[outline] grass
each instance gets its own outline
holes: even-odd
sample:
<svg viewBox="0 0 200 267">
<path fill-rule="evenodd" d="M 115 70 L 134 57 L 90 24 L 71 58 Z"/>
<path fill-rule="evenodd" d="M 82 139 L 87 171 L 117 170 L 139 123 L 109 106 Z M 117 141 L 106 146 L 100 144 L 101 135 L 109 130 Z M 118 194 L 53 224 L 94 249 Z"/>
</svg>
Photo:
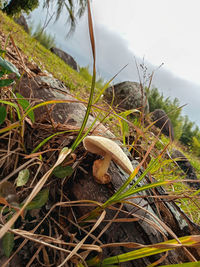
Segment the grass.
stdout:
<svg viewBox="0 0 200 267">
<path fill-rule="evenodd" d="M 55 36 L 53 36 L 45 31 L 40 23 L 39 23 L 36 28 L 34 32 L 31 26 L 31 29 L 29 25 L 29 31 L 32 37 L 34 38 L 41 44 L 46 48 L 49 49 L 56 46 L 55 40 Z"/>
<path fill-rule="evenodd" d="M 159 161 L 154 167 L 151 171 L 151 175 L 155 177 L 159 181 L 164 181 L 167 179 L 173 181 L 179 181 L 165 187 L 168 193 L 178 197 L 177 203 L 179 207 L 181 207 L 184 212 L 190 217 L 192 221 L 197 222 L 195 223 L 200 224 L 200 219 L 199 212 L 200 202 L 199 197 L 193 198 L 192 196 L 196 191 L 190 187 L 183 181 L 188 178 L 179 167 L 174 164 L 173 160 L 164 158 Z M 172 148 L 178 149 L 180 151 L 186 156 L 191 164 L 194 168 L 198 179 L 200 178 L 200 159 L 190 152 L 186 152 L 181 149 L 185 148 L 177 142 L 172 144 L 169 148 L 169 153 Z M 161 139 L 162 140 L 162 144 L 157 145 L 157 150 L 160 151 L 163 149 L 163 145 L 161 145 L 166 143 L 166 137 L 163 136 Z"/>
<path fill-rule="evenodd" d="M 110 107 L 95 106 L 91 105 L 96 101 L 94 97 L 96 73 L 95 62 L 95 44 L 93 36 L 93 27 L 89 8 L 89 28 L 94 60 L 91 85 L 76 72 L 69 67 L 61 60 L 28 35 L 11 20 L 0 12 L 0 26 L 4 33 L 12 35 L 15 42 L 27 56 L 66 84 L 73 93 L 88 96 L 87 111 L 80 129 L 60 132 L 47 123 L 39 124 L 34 128 L 34 110 L 41 106 L 54 105 L 62 102 L 58 100 L 45 101 L 31 107 L 28 101 L 14 91 L 11 81 L 7 80 L 9 90 L 1 91 L 1 106 L 6 116 L 0 117 L 0 131 L 2 142 L 0 158 L 3 165 L 3 174 L 0 184 L 0 198 L 2 219 L 0 230 L 0 237 L 3 237 L 3 246 L 8 263 L 11 257 L 21 250 L 26 250 L 30 243 L 34 252 L 30 254 L 26 264 L 30 265 L 37 260 L 47 266 L 52 264 L 52 259 L 56 259 L 56 265 L 63 266 L 66 262 L 78 266 L 109 266 L 169 251 L 181 247 L 189 261 L 195 261 L 194 257 L 187 248 L 194 245 L 199 246 L 200 236 L 187 236 L 179 238 L 168 226 L 169 222 L 165 222 L 148 210 L 144 211 L 154 220 L 150 220 L 145 216 L 132 213 L 130 218 L 122 208 L 125 203 L 135 208 L 134 203 L 130 201 L 140 192 L 147 197 L 166 197 L 154 194 L 148 196 L 148 192 L 159 186 L 165 186 L 170 194 L 179 197 L 177 203 L 181 205 L 190 216 L 198 222 L 200 218 L 195 218 L 195 214 L 199 211 L 198 203 L 188 195 L 183 195 L 186 191 L 191 192 L 182 182 L 173 182 L 180 177 L 180 173 L 171 160 L 166 157 L 166 152 L 171 146 L 168 139 L 159 135 L 153 136 L 143 122 L 141 113 L 137 120 L 132 120 L 129 116 L 130 111 L 122 112 L 114 110 Z M 91 155 L 86 156 L 81 143 L 83 139 L 91 130 L 85 128 L 91 110 L 105 123 L 109 124 L 110 131 L 115 131 L 117 138 L 132 152 L 137 152 L 140 158 L 139 164 L 118 190 L 111 195 L 104 203 L 93 200 L 85 200 L 72 198 L 71 188 L 73 184 L 87 176 L 91 173 Z M 158 223 L 172 239 L 160 243 L 148 245 L 131 242 L 115 243 L 102 243 L 104 233 L 115 221 L 128 223 L 139 219 L 158 229 L 158 225 L 154 221 Z M 129 252 L 101 259 L 101 255 L 104 250 L 117 246 L 134 249 Z M 108 220 L 106 215 L 111 210 L 123 213 L 123 218 L 114 217 Z M 83 208 L 86 204 L 92 211 L 79 217 L 78 208 Z M 147 174 L 155 176 L 159 182 L 144 182 Z M 62 147 L 58 141 L 62 138 L 69 141 L 68 147 Z M 9 202 L 10 191 L 15 198 L 21 196 L 17 203 Z M 31 139 L 32 154 L 27 152 L 27 139 Z M 193 165 L 198 165 L 198 159 L 194 159 L 190 153 Z M 162 258 L 152 265 L 161 264 Z M 104 222 L 105 228 L 97 229 Z M 137 205 L 138 209 L 144 210 L 143 206 Z M 13 184 L 18 184 L 17 190 Z M 8 68 L 3 74 L 7 75 Z M 139 170 L 144 167 L 142 174 Z M 119 209 L 116 204 L 121 204 Z M 13 182 L 7 182 L 8 178 Z M 36 211 L 37 215 L 30 211 Z M 91 79 L 88 75 L 87 80 Z"/>
<path fill-rule="evenodd" d="M 13 20 L 6 16 L 0 11 L 0 29 L 7 35 L 11 34 L 14 39 L 16 44 L 21 50 L 29 59 L 34 61 L 41 69 L 53 74 L 55 78 L 63 81 L 69 89 L 75 93 L 78 92 L 77 94 L 80 95 L 83 93 L 83 95 L 88 95 L 90 87 L 90 84 L 81 76 L 75 71 L 66 64 L 58 57 L 52 53 L 47 49 L 43 46 L 36 40 L 24 31 L 20 26 L 16 24 Z"/>
<path fill-rule="evenodd" d="M 92 77 L 93 77 L 90 72 L 89 67 L 89 66 L 85 67 L 80 67 L 80 71 L 79 72 L 82 77 L 90 83 L 92 82 Z M 101 78 L 98 78 L 95 84 L 98 89 L 102 89 L 103 88 L 105 84 L 104 80 L 100 77 Z"/>
</svg>

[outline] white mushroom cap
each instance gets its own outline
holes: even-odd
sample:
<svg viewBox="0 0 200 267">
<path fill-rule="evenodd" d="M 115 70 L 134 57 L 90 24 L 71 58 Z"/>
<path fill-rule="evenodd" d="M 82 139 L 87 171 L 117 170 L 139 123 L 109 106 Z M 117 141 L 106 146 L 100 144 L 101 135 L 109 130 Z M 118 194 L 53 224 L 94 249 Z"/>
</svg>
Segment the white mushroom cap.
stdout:
<svg viewBox="0 0 200 267">
<path fill-rule="evenodd" d="M 106 154 L 110 154 L 112 158 L 113 161 L 123 169 L 126 173 L 131 174 L 133 171 L 134 170 L 132 165 L 130 161 L 126 155 L 120 147 L 113 141 L 107 138 L 99 136 L 88 136 L 84 138 L 83 143 L 85 149 L 92 153 L 100 155 L 104 157 Z"/>
</svg>

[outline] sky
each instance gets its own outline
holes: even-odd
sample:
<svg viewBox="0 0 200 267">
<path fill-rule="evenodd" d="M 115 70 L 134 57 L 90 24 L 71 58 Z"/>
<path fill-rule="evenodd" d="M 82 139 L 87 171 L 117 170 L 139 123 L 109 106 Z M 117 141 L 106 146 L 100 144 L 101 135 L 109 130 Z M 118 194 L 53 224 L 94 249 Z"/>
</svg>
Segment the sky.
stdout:
<svg viewBox="0 0 200 267">
<path fill-rule="evenodd" d="M 199 17 L 200 4 L 200 0 L 93 0 L 91 5 L 94 23 L 94 28 L 96 45 L 97 63 L 97 73 L 106 80 L 112 78 L 124 65 L 129 64 L 117 77 L 114 81 L 114 83 L 120 82 L 128 80 L 133 81 L 139 81 L 139 76 L 143 80 L 144 74 L 139 64 L 144 64 L 147 68 L 147 74 L 151 74 L 155 70 L 152 85 L 156 87 L 167 97 L 173 98 L 178 97 L 181 105 L 187 104 L 183 109 L 183 114 L 187 114 L 191 120 L 200 126 L 199 106 L 200 92 L 200 77 L 199 73 L 200 51 L 200 15 Z M 69 28 L 66 24 L 67 17 L 64 11 L 59 19 L 55 24 L 52 20 L 47 27 L 48 32 L 55 35 L 57 47 L 61 48 L 74 57 L 78 64 L 82 66 L 92 66 L 92 57 L 88 29 L 87 18 L 86 14 L 78 22 L 75 32 L 68 39 L 66 36 Z M 32 19 L 35 24 L 45 19 L 46 11 L 40 7 L 31 14 Z M 51 14 L 56 9 L 54 5 L 49 12 Z M 139 75 L 136 66 L 136 61 L 139 68 Z"/>
</svg>

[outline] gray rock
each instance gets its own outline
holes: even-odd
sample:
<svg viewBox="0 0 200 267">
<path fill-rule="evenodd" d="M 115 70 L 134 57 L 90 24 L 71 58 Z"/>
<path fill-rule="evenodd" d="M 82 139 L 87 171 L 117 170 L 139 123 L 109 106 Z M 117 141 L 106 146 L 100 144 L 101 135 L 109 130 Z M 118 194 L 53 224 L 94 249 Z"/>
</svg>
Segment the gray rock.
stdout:
<svg viewBox="0 0 200 267">
<path fill-rule="evenodd" d="M 20 17 L 15 17 L 14 20 L 16 23 L 23 27 L 26 32 L 29 33 L 29 28 L 25 18 L 21 13 Z"/>
<path fill-rule="evenodd" d="M 66 129 L 67 128 L 76 130 L 80 128 L 82 124 L 85 114 L 86 110 L 86 106 L 72 96 L 64 84 L 58 80 L 52 77 L 48 76 L 37 76 L 33 78 L 30 78 L 23 76 L 18 85 L 18 90 L 25 98 L 33 97 L 39 101 L 37 102 L 52 100 L 57 99 L 66 101 L 64 103 L 60 103 L 56 104 L 51 112 L 52 120 L 56 123 L 61 124 L 65 124 Z M 104 125 L 99 122 L 96 122 L 93 127 L 94 133 L 103 135 L 111 138 L 115 137 Z M 37 122 L 42 120 L 44 118 L 49 116 L 46 107 L 40 107 L 34 111 L 35 115 L 35 119 Z M 88 121 L 86 127 L 90 127 L 94 122 L 95 118 L 93 116 L 89 115 Z"/>
<path fill-rule="evenodd" d="M 171 155 L 172 159 L 174 159 L 178 165 L 183 171 L 186 175 L 186 179 L 195 180 L 193 181 L 198 180 L 195 170 L 187 158 L 183 153 L 178 150 L 174 149 Z M 197 190 L 200 189 L 200 183 L 196 182 L 188 182 L 187 181 L 188 185 Z"/>
<path fill-rule="evenodd" d="M 104 98 L 110 105 L 113 97 L 113 89 L 114 91 L 114 103 L 113 101 L 114 106 L 117 106 L 126 110 L 139 108 L 141 110 L 145 105 L 145 113 L 149 113 L 149 104 L 147 99 L 146 98 L 145 92 L 142 92 L 140 84 L 136 82 L 126 81 L 125 82 L 119 83 L 111 87 L 107 88 L 104 94 Z"/>
<path fill-rule="evenodd" d="M 72 68 L 77 71 L 79 71 L 79 67 L 77 63 L 72 56 L 63 51 L 62 50 L 55 47 L 53 47 L 49 50 L 51 50 L 51 52 L 55 54 L 59 57 Z"/>
<path fill-rule="evenodd" d="M 165 112 L 165 111 L 161 109 L 157 109 L 153 111 L 152 114 L 151 118 L 154 123 L 155 126 L 161 129 L 161 132 L 165 135 L 169 137 L 173 140 L 174 140 L 174 130 L 171 121 L 168 116 Z"/>
</svg>

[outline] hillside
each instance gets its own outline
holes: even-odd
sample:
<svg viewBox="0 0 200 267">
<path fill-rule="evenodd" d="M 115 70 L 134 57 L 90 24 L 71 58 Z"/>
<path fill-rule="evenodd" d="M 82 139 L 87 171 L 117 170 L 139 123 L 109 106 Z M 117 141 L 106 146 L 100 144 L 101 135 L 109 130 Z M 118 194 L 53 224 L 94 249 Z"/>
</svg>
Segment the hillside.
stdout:
<svg viewBox="0 0 200 267">
<path fill-rule="evenodd" d="M 27 56 L 27 61 L 34 61 L 39 67 L 42 71 L 46 71 L 53 74 L 54 77 L 59 79 L 63 81 L 70 90 L 77 92 L 83 92 L 87 91 L 90 86 L 87 81 L 82 78 L 77 72 L 72 69 L 67 65 L 59 58 L 52 53 L 44 47 L 37 41 L 29 35 L 23 30 L 21 26 L 17 25 L 13 20 L 6 16 L 0 11 L 0 34 L 4 41 L 8 39 L 9 41 L 9 35 L 11 34 L 13 38 L 15 43 L 20 49 L 23 54 Z M 1 43 L 2 46 L 2 40 Z"/>
<path fill-rule="evenodd" d="M 200 263 L 200 255 L 198 250 L 200 237 L 199 195 L 196 189 L 182 180 L 188 177 L 174 159 L 170 156 L 173 149 L 186 150 L 178 141 L 172 141 L 151 124 L 148 114 L 144 120 L 144 114 L 133 118 L 126 112 L 119 111 L 100 101 L 91 106 L 89 95 L 94 88 L 75 71 L 32 38 L 10 19 L 0 12 L 1 71 L 0 130 L 0 166 L 2 170 L 0 174 L 0 192 L 1 214 L 0 237 L 4 237 L 0 249 L 0 266 L 7 266 L 12 263 L 16 266 L 118 266 L 122 264 L 137 267 L 174 264 L 186 262 L 192 267 L 194 262 Z M 98 146 L 97 151 L 89 145 L 90 149 L 82 142 L 84 137 L 91 134 L 106 136 L 109 142 L 104 145 L 105 150 L 119 147 L 113 152 L 103 152 Z M 200 171 L 199 159 L 188 152 L 187 156 L 199 177 Z M 113 161 L 117 153 L 123 153 L 118 157 L 130 162 L 128 170 L 118 161 L 109 163 L 112 154 Z M 109 183 L 99 183 L 99 176 L 109 177 Z M 88 113 L 88 123 L 83 126 L 84 116 Z M 13 66 L 4 60 L 4 56 Z"/>
</svg>

